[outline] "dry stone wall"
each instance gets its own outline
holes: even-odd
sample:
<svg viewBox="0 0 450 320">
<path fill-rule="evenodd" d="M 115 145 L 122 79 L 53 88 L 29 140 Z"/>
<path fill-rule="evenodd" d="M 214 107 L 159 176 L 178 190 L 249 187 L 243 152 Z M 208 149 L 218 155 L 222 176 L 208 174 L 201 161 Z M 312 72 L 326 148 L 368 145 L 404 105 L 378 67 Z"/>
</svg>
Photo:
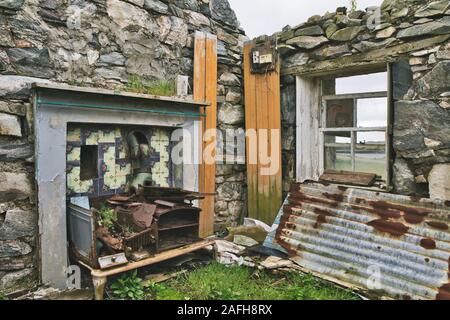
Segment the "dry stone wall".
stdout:
<svg viewBox="0 0 450 320">
<path fill-rule="evenodd" d="M 290 74 L 301 73 L 305 74 L 328 70 L 342 72 L 350 65 L 361 68 L 376 61 L 395 62 L 402 60 L 406 62 L 402 74 L 402 84 L 394 84 L 394 121 L 393 144 L 394 152 L 393 177 L 394 191 L 404 195 L 434 196 L 442 198 L 443 190 L 430 192 L 429 184 L 433 186 L 432 190 L 436 190 L 436 186 L 444 184 L 432 181 L 436 174 L 430 175 L 431 170 L 437 165 L 450 171 L 450 28 L 450 4 L 448 0 L 438 1 L 414 0 L 385 0 L 380 7 L 371 7 L 363 11 L 347 12 L 347 8 L 338 8 L 336 12 L 312 17 L 306 22 L 294 27 L 286 26 L 282 32 L 275 34 L 282 59 L 282 69 L 285 74 L 282 78 L 281 98 L 283 138 L 283 170 L 284 192 L 289 191 L 289 185 L 295 178 L 295 77 Z M 257 39 L 261 41 L 267 40 L 264 36 Z M 450 198 L 447 185 L 447 200 Z"/>
<path fill-rule="evenodd" d="M 38 244 L 34 184 L 34 153 L 33 116 L 30 101 L 30 84 L 34 82 L 52 82 L 83 86 L 114 88 L 123 87 L 133 75 L 147 82 L 159 79 L 172 80 L 178 75 L 189 75 L 192 90 L 193 58 L 193 35 L 196 30 L 206 31 L 218 36 L 218 82 L 219 88 L 218 123 L 220 129 L 236 128 L 244 126 L 244 119 L 241 64 L 243 43 L 246 38 L 227 0 L 0 0 L 0 292 L 11 292 L 34 286 L 37 280 Z M 217 226 L 235 223 L 243 211 L 245 198 L 245 165 L 219 165 L 217 169 Z"/>
</svg>

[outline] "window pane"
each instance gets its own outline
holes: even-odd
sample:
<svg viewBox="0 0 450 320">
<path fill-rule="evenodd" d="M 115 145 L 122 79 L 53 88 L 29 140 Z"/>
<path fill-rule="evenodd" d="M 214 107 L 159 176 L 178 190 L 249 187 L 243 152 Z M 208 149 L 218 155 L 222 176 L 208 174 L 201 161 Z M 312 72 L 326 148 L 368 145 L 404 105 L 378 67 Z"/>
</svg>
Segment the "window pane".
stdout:
<svg viewBox="0 0 450 320">
<path fill-rule="evenodd" d="M 387 75 L 386 71 L 381 73 L 375 73 L 364 75 L 354 76 L 350 77 L 336 78 L 336 94 L 346 94 L 357 93 L 370 92 L 387 91 L 388 87 L 387 80 Z"/>
<path fill-rule="evenodd" d="M 326 133 L 324 137 L 325 149 L 324 151 L 325 157 L 324 165 L 326 170 L 348 171 L 352 171 L 351 152 L 351 143 L 350 132 L 341 132 L 339 133 Z"/>
<path fill-rule="evenodd" d="M 368 99 L 357 99 L 357 127 L 363 128 L 366 127 L 387 127 L 387 98 L 370 98 Z"/>
<path fill-rule="evenodd" d="M 353 113 L 354 105 L 354 99 L 349 99 L 347 100 L 331 100 L 327 101 L 327 109 L 326 122 L 327 128 L 348 128 L 354 126 L 354 111 Z"/>
<path fill-rule="evenodd" d="M 374 173 L 386 180 L 386 155 L 385 146 L 386 144 L 384 132 L 358 132 L 355 149 L 355 171 L 359 172 Z"/>
</svg>

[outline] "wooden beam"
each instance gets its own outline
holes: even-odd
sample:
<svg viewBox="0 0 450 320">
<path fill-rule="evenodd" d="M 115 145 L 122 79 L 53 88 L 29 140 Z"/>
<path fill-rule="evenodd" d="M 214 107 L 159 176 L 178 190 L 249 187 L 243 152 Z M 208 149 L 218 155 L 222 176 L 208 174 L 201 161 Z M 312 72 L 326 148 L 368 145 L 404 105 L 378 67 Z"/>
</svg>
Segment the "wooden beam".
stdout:
<svg viewBox="0 0 450 320">
<path fill-rule="evenodd" d="M 194 101 L 202 101 L 206 100 L 210 103 L 209 107 L 202 110 L 206 115 L 206 119 L 200 119 L 201 123 L 201 128 L 199 138 L 200 151 L 199 158 L 200 162 L 199 167 L 199 192 L 206 194 L 205 199 L 199 202 L 202 210 L 199 231 L 200 237 L 206 237 L 213 234 L 214 230 L 215 177 L 216 167 L 215 161 L 212 163 L 205 163 L 203 156 L 203 152 L 208 144 L 212 144 L 213 148 L 212 153 L 215 157 L 215 148 L 216 140 L 214 136 L 210 141 L 204 141 L 204 134 L 207 130 L 216 129 L 217 125 L 217 40 L 216 36 L 197 31 L 195 35 L 194 54 Z"/>
</svg>

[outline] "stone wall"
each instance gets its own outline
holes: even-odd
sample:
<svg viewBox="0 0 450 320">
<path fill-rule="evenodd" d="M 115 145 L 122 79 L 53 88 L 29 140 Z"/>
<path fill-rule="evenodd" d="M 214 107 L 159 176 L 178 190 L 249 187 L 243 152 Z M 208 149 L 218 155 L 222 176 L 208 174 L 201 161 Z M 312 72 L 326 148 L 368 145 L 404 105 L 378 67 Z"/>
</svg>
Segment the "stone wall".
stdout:
<svg viewBox="0 0 450 320">
<path fill-rule="evenodd" d="M 439 1 L 413 0 L 386 0 L 378 7 L 371 7 L 363 11 L 347 12 L 346 8 L 340 8 L 334 13 L 311 17 L 308 21 L 295 27 L 288 26 L 273 36 L 278 38 L 278 46 L 282 59 L 282 85 L 283 163 L 284 191 L 288 192 L 290 182 L 295 179 L 295 79 L 293 75 L 297 73 L 305 75 L 321 72 L 343 72 L 350 68 L 361 69 L 376 63 L 406 61 L 401 74 L 403 83 L 394 83 L 394 122 L 393 145 L 394 149 L 393 182 L 395 192 L 407 195 L 430 196 L 429 185 L 433 186 L 432 190 L 444 188 L 442 181 L 436 183 L 432 181 L 436 174 L 430 175 L 431 169 L 439 164 L 440 171 L 450 170 L 450 6 L 449 0 Z M 443 190 L 432 192 L 431 196 L 440 194 L 441 199 Z M 256 41 L 265 41 L 266 37 L 262 36 Z M 447 198 L 449 193 L 447 184 Z"/>
<path fill-rule="evenodd" d="M 56 82 L 74 85 L 113 88 L 123 87 L 133 75 L 147 81 L 159 79 L 172 80 L 178 75 L 187 75 L 191 77 L 191 93 L 193 68 L 193 35 L 196 30 L 209 32 L 218 36 L 219 84 L 218 124 L 221 129 L 242 127 L 244 123 L 241 62 L 242 47 L 245 36 L 231 8 L 226 0 L 27 0 L 0 0 L 0 292 L 11 292 L 34 286 L 37 280 L 37 214 L 35 209 L 32 110 L 30 103 L 30 83 L 35 82 Z M 217 226 L 234 223 L 243 212 L 245 192 L 245 167 L 240 165 L 219 166 L 217 170 Z"/>
</svg>

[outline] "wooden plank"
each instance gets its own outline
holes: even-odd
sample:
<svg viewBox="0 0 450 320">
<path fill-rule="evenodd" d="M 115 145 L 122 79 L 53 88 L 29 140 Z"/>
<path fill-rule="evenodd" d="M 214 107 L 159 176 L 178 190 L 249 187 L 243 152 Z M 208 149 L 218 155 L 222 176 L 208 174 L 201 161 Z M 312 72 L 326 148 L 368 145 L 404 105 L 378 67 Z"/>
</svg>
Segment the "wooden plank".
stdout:
<svg viewBox="0 0 450 320">
<path fill-rule="evenodd" d="M 256 121 L 256 85 L 255 78 L 250 71 L 251 66 L 250 59 L 251 50 L 255 47 L 254 43 L 249 42 L 244 45 L 244 80 L 245 102 L 245 118 L 247 134 L 246 141 L 247 182 L 247 191 L 248 216 L 257 219 L 258 217 L 258 207 L 257 194 L 258 182 L 257 177 L 258 173 L 257 158 L 257 142 L 255 138 L 250 136 L 251 134 L 256 133 L 257 124 Z"/>
<path fill-rule="evenodd" d="M 328 170 L 324 174 L 320 176 L 320 181 L 324 181 L 326 182 L 346 184 L 347 185 L 364 186 L 368 187 L 373 185 L 376 179 L 376 174 L 364 173 L 357 172 L 339 171 L 335 171 Z"/>
<path fill-rule="evenodd" d="M 104 271 L 93 269 L 85 264 L 79 263 L 91 270 L 91 275 L 95 277 L 106 277 L 114 275 L 144 267 L 151 265 L 174 258 L 185 254 L 193 252 L 206 247 L 215 243 L 213 240 L 206 240 L 197 243 L 180 248 L 164 252 L 153 257 L 136 262 L 130 263 L 125 266 L 119 267 Z"/>
<path fill-rule="evenodd" d="M 297 77 L 296 83 L 297 95 L 297 154 L 297 182 L 303 182 L 307 180 L 317 181 L 320 175 L 320 171 L 322 166 L 320 146 L 324 142 L 320 142 L 319 128 L 320 110 L 320 96 L 320 81 L 316 79 L 309 79 Z"/>
<path fill-rule="evenodd" d="M 276 70 L 269 75 L 269 108 L 268 112 L 269 118 L 269 128 L 276 133 L 276 138 L 274 139 L 270 136 L 270 154 L 273 160 L 275 160 L 278 164 L 277 171 L 269 177 L 270 183 L 270 204 L 268 221 L 273 222 L 275 219 L 282 203 L 282 181 L 281 137 L 281 107 L 280 84 L 280 73 L 279 75 L 280 66 L 278 63 Z"/>
<path fill-rule="evenodd" d="M 210 106 L 206 110 L 206 118 L 204 122 L 204 132 L 217 129 L 217 37 L 208 33 L 206 36 L 206 67 L 205 100 L 211 102 Z M 204 237 L 212 235 L 214 231 L 215 193 L 216 189 L 215 181 L 216 175 L 216 165 L 215 161 L 216 151 L 216 138 L 215 134 L 210 141 L 203 141 L 203 151 L 208 144 L 213 146 L 212 154 L 213 158 L 213 163 L 204 163 L 204 188 L 205 198 L 202 202 L 202 221 L 200 225 L 200 236 Z"/>
<path fill-rule="evenodd" d="M 268 119 L 269 115 L 268 108 L 268 85 L 266 81 L 267 79 L 266 75 L 255 74 L 256 82 L 256 105 L 257 111 L 256 116 L 257 120 L 258 142 L 258 169 L 257 173 L 258 181 L 258 193 L 257 197 L 258 201 L 258 211 L 259 219 L 265 222 L 269 220 L 270 214 L 270 180 L 268 175 L 262 175 L 260 171 L 268 165 L 265 165 L 268 150 L 267 149 L 269 142 L 269 138 L 267 132 L 269 122 Z"/>
<path fill-rule="evenodd" d="M 193 82 L 194 86 L 193 90 L 194 100 L 199 101 L 205 100 L 206 92 L 206 34 L 202 32 L 195 32 L 194 53 L 194 75 Z M 199 135 L 198 139 L 199 151 L 198 160 L 199 158 L 198 175 L 198 192 L 205 192 L 205 167 L 203 161 L 203 124 L 206 120 L 201 118 L 198 120 L 202 123 L 199 127 Z M 201 237 L 204 229 L 205 215 L 203 211 L 203 201 L 199 201 L 200 207 L 202 208 L 202 212 L 200 218 L 199 236 Z M 202 113 L 206 113 L 206 108 L 202 108 Z"/>
</svg>

